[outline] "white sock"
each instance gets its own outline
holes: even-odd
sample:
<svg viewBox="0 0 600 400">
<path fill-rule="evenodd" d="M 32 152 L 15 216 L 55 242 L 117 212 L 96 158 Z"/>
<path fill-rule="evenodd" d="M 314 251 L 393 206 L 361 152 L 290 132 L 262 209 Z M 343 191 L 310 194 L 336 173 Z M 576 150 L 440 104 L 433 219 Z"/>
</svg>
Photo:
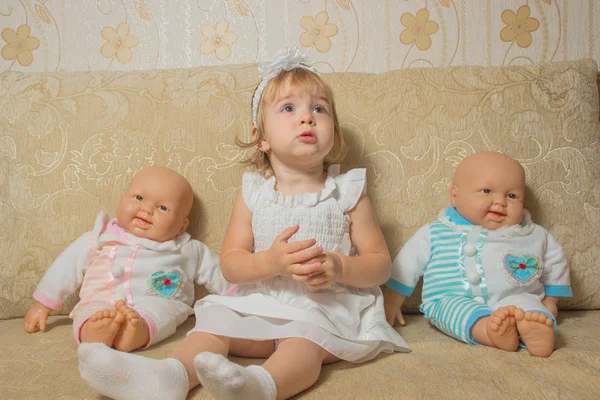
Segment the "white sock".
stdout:
<svg viewBox="0 0 600 400">
<path fill-rule="evenodd" d="M 112 349 L 101 343 L 82 343 L 78 350 L 80 375 L 87 384 L 102 394 L 117 400 L 180 399 L 184 400 L 188 392 L 188 379 L 186 370 L 182 363 L 175 359 L 156 360 L 132 354 L 122 352 Z"/>
<path fill-rule="evenodd" d="M 221 355 L 208 352 L 204 352 L 197 355 L 194 360 L 195 368 L 199 379 L 202 385 L 218 400 L 275 400 L 277 392 L 275 382 L 267 370 L 260 366 L 255 366 L 243 367 L 232 362 Z"/>
</svg>

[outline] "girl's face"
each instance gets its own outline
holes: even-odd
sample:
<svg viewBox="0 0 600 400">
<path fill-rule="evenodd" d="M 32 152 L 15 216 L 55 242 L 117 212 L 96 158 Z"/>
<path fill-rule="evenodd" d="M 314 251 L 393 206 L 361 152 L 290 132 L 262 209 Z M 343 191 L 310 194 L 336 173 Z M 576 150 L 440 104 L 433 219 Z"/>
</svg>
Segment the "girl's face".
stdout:
<svg viewBox="0 0 600 400">
<path fill-rule="evenodd" d="M 333 148 L 334 142 L 334 122 L 332 106 L 326 95 L 316 88 L 306 87 L 295 87 L 287 81 L 282 84 L 273 100 L 269 104 L 265 104 L 264 117 L 264 140 L 259 143 L 260 150 L 268 152 L 271 164 L 275 169 L 279 165 L 284 165 L 292 167 L 312 167 L 321 164 Z"/>
</svg>

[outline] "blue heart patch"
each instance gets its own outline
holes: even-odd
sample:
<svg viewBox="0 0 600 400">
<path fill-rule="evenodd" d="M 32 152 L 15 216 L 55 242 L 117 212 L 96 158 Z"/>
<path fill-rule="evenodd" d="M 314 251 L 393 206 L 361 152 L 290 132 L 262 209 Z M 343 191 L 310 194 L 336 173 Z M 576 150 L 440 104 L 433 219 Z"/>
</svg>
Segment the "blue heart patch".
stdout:
<svg viewBox="0 0 600 400">
<path fill-rule="evenodd" d="M 169 271 L 158 271 L 152 274 L 148 282 L 150 287 L 150 291 L 162 297 L 171 298 L 177 294 L 185 281 L 185 276 L 179 270 L 173 270 Z"/>
<path fill-rule="evenodd" d="M 527 285 L 541 275 L 542 269 L 542 264 L 539 258 L 535 256 L 527 254 L 525 255 L 517 255 L 509 253 L 505 255 L 503 263 L 505 269 L 508 273 L 510 278 L 514 279 L 519 285 Z"/>
</svg>

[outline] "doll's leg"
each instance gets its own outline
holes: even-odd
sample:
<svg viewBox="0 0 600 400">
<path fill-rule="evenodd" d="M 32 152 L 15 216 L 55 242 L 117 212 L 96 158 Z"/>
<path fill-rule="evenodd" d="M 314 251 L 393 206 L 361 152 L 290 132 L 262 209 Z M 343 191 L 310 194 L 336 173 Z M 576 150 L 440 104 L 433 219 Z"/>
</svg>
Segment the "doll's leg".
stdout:
<svg viewBox="0 0 600 400">
<path fill-rule="evenodd" d="M 156 360 L 115 350 L 98 343 L 90 343 L 82 344 L 79 348 L 79 368 L 82 379 L 89 385 L 103 395 L 119 400 L 159 400 L 166 399 L 181 400 L 185 399 L 189 390 L 197 385 L 198 381 L 193 364 L 193 357 L 200 352 L 210 352 L 220 354 L 227 354 L 229 343 L 228 338 L 222 338 L 203 332 L 191 332 L 179 345 L 168 359 Z"/>
<path fill-rule="evenodd" d="M 118 350 L 128 352 L 145 346 L 148 344 L 150 334 L 148 324 L 145 319 L 141 317 L 139 313 L 134 309 L 127 306 L 122 299 L 115 304 L 115 309 L 124 316 L 124 320 L 117 334 L 114 339 L 114 347 Z"/>
<path fill-rule="evenodd" d="M 516 307 L 511 306 L 502 307 L 494 311 L 491 315 L 480 318 L 473 324 L 470 331 L 472 337 L 476 342 L 487 346 L 494 347 L 506 351 L 515 351 L 518 347 L 519 342 L 516 325 L 515 313 Z"/>
<path fill-rule="evenodd" d="M 300 338 L 291 338 L 282 340 L 273 355 L 262 366 L 255 366 L 243 367 L 229 361 L 224 356 L 208 353 L 202 353 L 197 356 L 194 361 L 198 375 L 202 384 L 218 399 L 283 399 L 288 398 L 312 386 L 319 376 L 322 364 L 337 361 L 338 359 L 316 344 L 306 339 Z"/>
<path fill-rule="evenodd" d="M 92 302 L 80 308 L 73 318 L 73 327 L 76 340 L 81 343 L 92 343 L 94 342 L 103 343 L 109 347 L 113 345 L 113 342 L 124 320 L 124 316 L 116 311 L 110 304 L 103 302 Z"/>
<path fill-rule="evenodd" d="M 545 307 L 537 296 L 527 293 L 508 297 L 500 302 L 505 304 L 510 303 L 516 306 L 515 316 L 518 332 L 523 343 L 531 355 L 541 357 L 547 357 L 552 354 L 554 348 L 556 329 L 556 320 L 549 310 Z"/>
<path fill-rule="evenodd" d="M 423 307 L 425 315 L 434 325 L 447 334 L 458 339 L 470 344 L 479 344 L 496 347 L 508 351 L 515 351 L 518 345 L 518 339 L 515 320 L 510 309 L 497 310 L 494 314 L 489 307 L 464 296 L 454 296 L 440 299 Z"/>
</svg>

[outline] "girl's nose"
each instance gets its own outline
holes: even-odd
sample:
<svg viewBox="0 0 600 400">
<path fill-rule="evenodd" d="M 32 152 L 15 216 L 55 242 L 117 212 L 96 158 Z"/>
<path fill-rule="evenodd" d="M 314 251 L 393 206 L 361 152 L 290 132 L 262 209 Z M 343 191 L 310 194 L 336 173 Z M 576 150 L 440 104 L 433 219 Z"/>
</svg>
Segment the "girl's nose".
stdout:
<svg viewBox="0 0 600 400">
<path fill-rule="evenodd" d="M 312 125 L 314 124 L 314 120 L 313 116 L 311 112 L 302 112 L 300 116 L 300 124 L 305 124 Z"/>
</svg>

